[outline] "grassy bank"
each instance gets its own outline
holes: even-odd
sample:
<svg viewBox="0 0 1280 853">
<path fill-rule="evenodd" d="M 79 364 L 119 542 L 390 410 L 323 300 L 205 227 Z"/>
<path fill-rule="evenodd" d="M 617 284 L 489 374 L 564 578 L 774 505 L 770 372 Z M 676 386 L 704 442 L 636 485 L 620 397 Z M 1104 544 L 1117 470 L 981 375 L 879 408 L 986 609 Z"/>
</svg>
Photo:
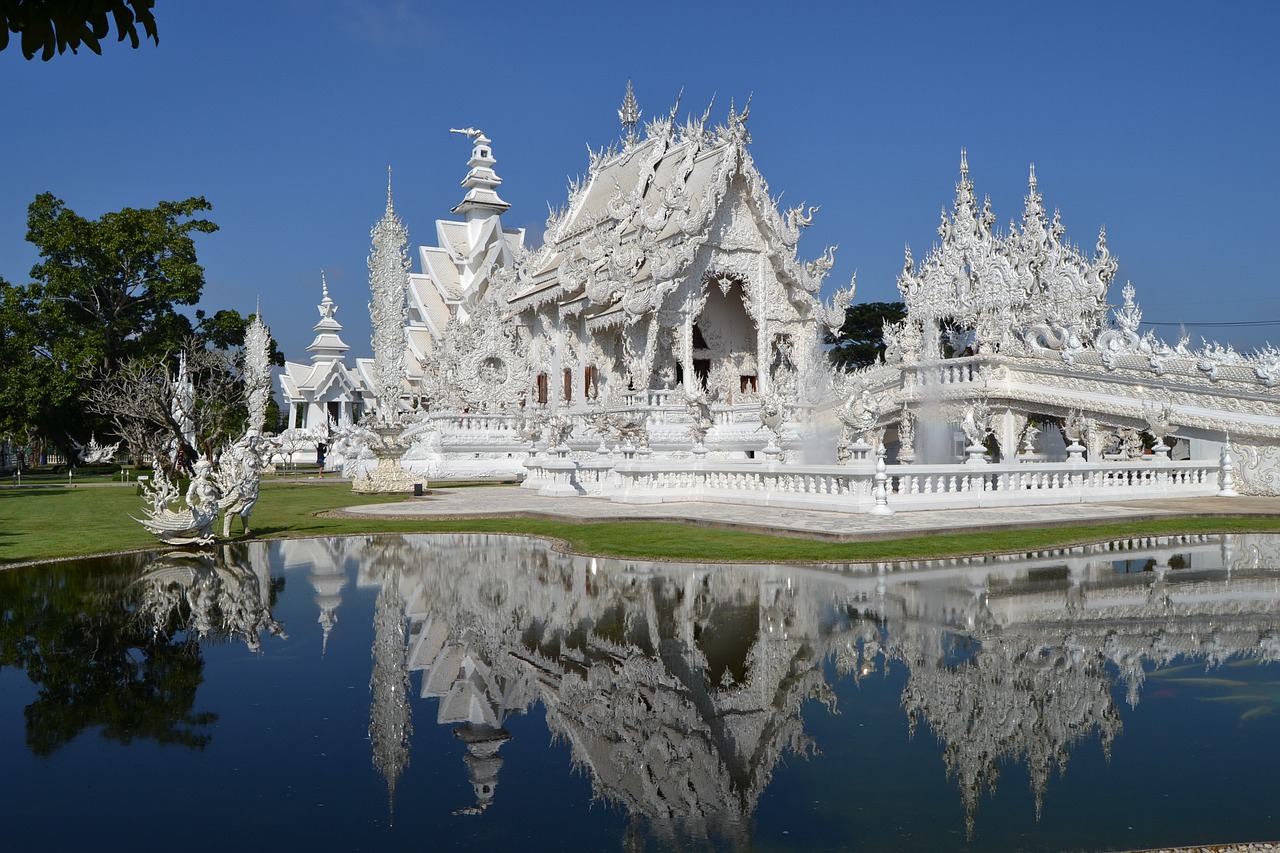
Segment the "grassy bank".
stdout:
<svg viewBox="0 0 1280 853">
<path fill-rule="evenodd" d="M 916 559 L 983 553 L 1029 551 L 1126 537 L 1219 532 L 1280 532 L 1280 518 L 1192 518 L 1046 529 L 953 534 L 859 543 L 833 543 L 664 523 L 642 522 L 571 523 L 521 518 L 432 520 L 330 518 L 319 514 L 357 503 L 376 503 L 403 500 L 397 496 L 353 496 L 348 483 L 267 481 L 251 520 L 254 538 L 265 538 L 405 532 L 480 532 L 517 533 L 551 537 L 567 541 L 574 550 L 602 555 L 718 562 L 850 562 L 892 559 Z M 141 516 L 143 503 L 131 486 L 0 488 L 0 565 L 158 547 L 157 541 L 129 516 Z M 240 538 L 238 520 L 233 528 L 233 538 Z"/>
</svg>

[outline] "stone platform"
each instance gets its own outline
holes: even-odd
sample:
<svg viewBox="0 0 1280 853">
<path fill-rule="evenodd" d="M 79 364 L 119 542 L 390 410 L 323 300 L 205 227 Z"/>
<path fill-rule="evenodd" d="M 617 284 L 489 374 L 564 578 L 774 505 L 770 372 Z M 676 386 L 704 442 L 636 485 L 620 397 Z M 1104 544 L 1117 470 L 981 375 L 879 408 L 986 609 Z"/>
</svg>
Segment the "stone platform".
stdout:
<svg viewBox="0 0 1280 853">
<path fill-rule="evenodd" d="M 511 486 L 483 486 L 435 490 L 425 497 L 392 504 L 358 505 L 341 510 L 342 514 L 367 517 L 441 519 L 447 518 L 530 517 L 572 522 L 624 521 L 662 521 L 838 542 L 872 541 L 944 533 L 963 533 L 1115 523 L 1179 517 L 1280 517 L 1280 497 L 1184 498 L 1107 503 L 899 512 L 891 516 L 694 502 L 633 505 L 614 503 L 607 499 L 584 497 L 559 498 L 533 495 L 529 491 Z"/>
</svg>

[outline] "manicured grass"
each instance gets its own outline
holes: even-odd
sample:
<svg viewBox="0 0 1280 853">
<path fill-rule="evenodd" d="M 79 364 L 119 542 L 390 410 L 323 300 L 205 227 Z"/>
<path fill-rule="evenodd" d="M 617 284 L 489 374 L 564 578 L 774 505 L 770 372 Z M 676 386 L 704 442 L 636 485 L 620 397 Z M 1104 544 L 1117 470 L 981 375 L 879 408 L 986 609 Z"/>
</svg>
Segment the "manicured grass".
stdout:
<svg viewBox="0 0 1280 853">
<path fill-rule="evenodd" d="M 986 553 L 1032 551 L 1119 538 L 1196 533 L 1280 531 L 1280 518 L 1193 518 L 1001 532 L 963 533 L 872 542 L 834 543 L 658 522 L 569 523 L 525 518 L 450 520 L 363 519 L 321 517 L 322 512 L 356 504 L 402 501 L 402 497 L 353 495 L 347 482 L 266 481 L 251 520 L 253 538 L 271 538 L 405 532 L 481 532 L 527 534 L 564 540 L 576 551 L 600 555 L 713 562 L 849 562 L 916 559 Z M 132 486 L 0 488 L 0 564 L 160 547 L 156 540 L 129 516 L 142 516 L 143 502 Z M 238 520 L 233 527 L 233 538 L 240 538 Z"/>
</svg>

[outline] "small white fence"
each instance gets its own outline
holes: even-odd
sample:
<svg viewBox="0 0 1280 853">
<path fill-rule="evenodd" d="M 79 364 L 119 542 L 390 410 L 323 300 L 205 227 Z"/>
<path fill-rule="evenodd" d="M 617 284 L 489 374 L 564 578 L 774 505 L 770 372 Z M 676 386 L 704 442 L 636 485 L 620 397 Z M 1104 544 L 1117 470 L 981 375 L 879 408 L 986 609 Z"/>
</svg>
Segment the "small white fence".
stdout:
<svg viewBox="0 0 1280 853">
<path fill-rule="evenodd" d="M 875 508 L 876 465 L 869 460 L 845 465 L 794 465 L 767 461 L 621 460 L 609 466 L 605 461 L 579 462 L 568 458 L 539 456 L 525 460 L 530 488 L 556 483 L 555 495 L 590 494 L 626 503 L 697 501 L 866 513 Z M 1219 463 L 1211 461 L 1136 461 L 1128 462 L 1085 462 L 913 465 L 887 465 L 883 475 L 888 505 L 893 510 L 955 509 L 969 507 L 1003 507 L 1218 495 L 1222 489 Z"/>
</svg>

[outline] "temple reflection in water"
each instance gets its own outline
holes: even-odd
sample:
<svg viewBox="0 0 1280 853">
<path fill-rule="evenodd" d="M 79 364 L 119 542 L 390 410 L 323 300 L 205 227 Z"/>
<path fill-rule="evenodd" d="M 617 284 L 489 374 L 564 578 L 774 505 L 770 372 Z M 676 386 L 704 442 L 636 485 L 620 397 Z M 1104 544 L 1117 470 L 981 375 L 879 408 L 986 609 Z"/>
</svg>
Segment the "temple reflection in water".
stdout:
<svg viewBox="0 0 1280 853">
<path fill-rule="evenodd" d="M 1073 749 L 1094 739 L 1106 750 L 1121 731 L 1116 684 L 1132 706 L 1138 704 L 1147 672 L 1178 660 L 1216 667 L 1235 657 L 1271 661 L 1280 657 L 1280 572 L 1276 538 L 1244 535 L 1167 537 L 1024 555 L 815 569 L 785 566 L 690 566 L 572 556 L 520 537 L 440 534 L 280 542 L 284 565 L 308 565 L 326 643 L 340 610 L 345 567 L 358 567 L 357 587 L 377 587 L 370 732 L 374 760 L 392 790 L 407 766 L 411 682 L 461 742 L 475 801 L 455 804 L 455 814 L 482 815 L 498 796 L 508 719 L 541 703 L 553 737 L 568 742 L 575 767 L 589 775 L 596 798 L 625 808 L 635 837 L 750 842 L 753 813 L 781 758 L 814 748 L 800 712 L 810 698 L 836 710 L 831 676 L 862 679 L 891 666 L 909 671 L 900 702 L 913 730 L 923 722 L 939 741 L 947 775 L 957 783 L 971 832 L 980 798 L 1012 762 L 1027 766 L 1038 807 L 1054 772 L 1063 773 Z"/>
</svg>

